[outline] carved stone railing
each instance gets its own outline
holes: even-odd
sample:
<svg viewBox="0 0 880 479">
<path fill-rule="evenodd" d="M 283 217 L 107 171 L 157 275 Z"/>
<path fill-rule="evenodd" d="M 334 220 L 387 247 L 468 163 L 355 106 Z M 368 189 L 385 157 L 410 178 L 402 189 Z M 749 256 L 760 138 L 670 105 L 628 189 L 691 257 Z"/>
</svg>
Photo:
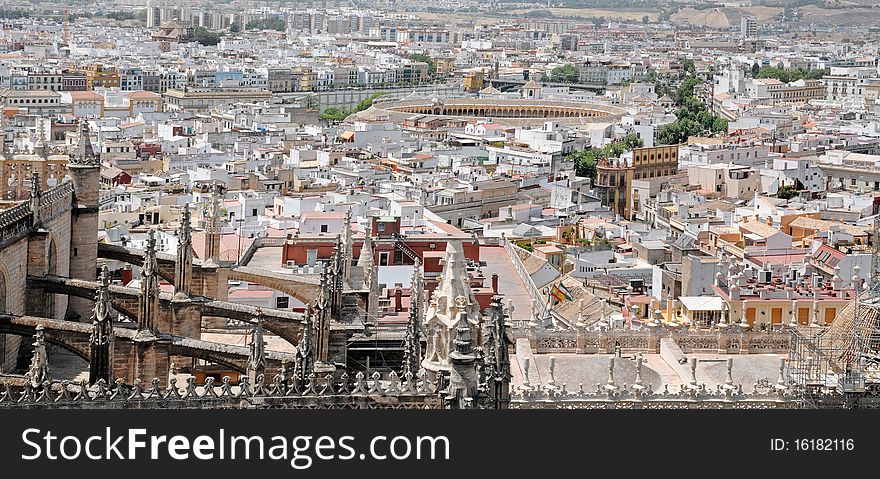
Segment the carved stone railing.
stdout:
<svg viewBox="0 0 880 479">
<path fill-rule="evenodd" d="M 754 392 L 744 392 L 741 385 L 737 386 L 721 385 L 711 390 L 704 385 L 683 385 L 676 391 L 671 391 L 667 386 L 662 392 L 652 392 L 649 387 L 639 384 L 633 385 L 597 384 L 595 391 L 587 391 L 581 386 L 575 391 L 568 391 L 564 383 L 561 387 L 529 388 L 520 387 L 512 391 L 510 409 L 793 409 L 798 407 L 799 403 L 789 388 L 782 386 L 757 387 Z"/>
<path fill-rule="evenodd" d="M 499 241 L 505 249 L 515 270 L 516 270 L 528 292 L 533 304 L 539 308 L 538 313 L 543 316 L 546 312 L 547 306 L 540 298 L 542 297 L 528 272 L 525 268 L 521 260 L 516 251 L 516 246 L 510 241 L 503 237 Z"/>
<path fill-rule="evenodd" d="M 537 337 L 537 342 L 536 349 L 538 353 L 555 352 L 563 353 L 566 352 L 575 353 L 578 349 L 577 333 L 573 332 L 564 331 L 562 332 L 556 332 L 552 334 L 543 335 L 539 334 Z"/>
<path fill-rule="evenodd" d="M 619 345 L 622 352 L 633 353 L 659 353 L 660 337 L 672 336 L 684 353 L 707 352 L 722 354 L 753 354 L 770 353 L 783 354 L 789 352 L 790 335 L 783 333 L 771 333 L 757 332 L 735 333 L 679 331 L 632 332 L 624 331 L 619 332 L 561 331 L 544 331 L 534 328 L 526 329 L 509 329 L 512 339 L 529 338 L 532 349 L 537 353 L 555 353 L 612 354 Z"/>
<path fill-rule="evenodd" d="M 160 387 L 160 380 L 155 378 L 147 388 L 137 379 L 132 386 L 125 386 L 120 379 L 108 386 L 102 380 L 90 387 L 86 382 L 45 382 L 35 389 L 28 380 L 22 389 L 13 391 L 7 383 L 0 393 L 0 408 L 130 409 L 191 409 L 267 408 L 370 409 L 378 408 L 399 409 L 442 409 L 442 396 L 421 371 L 417 379 L 409 372 L 402 378 L 392 372 L 384 381 L 377 372 L 369 379 L 361 372 L 352 380 L 345 373 L 338 379 L 328 376 L 320 380 L 313 374 L 303 383 L 292 381 L 282 383 L 276 375 L 274 382 L 266 385 L 261 374 L 253 386 L 245 376 L 238 385 L 232 385 L 229 377 L 224 377 L 221 385 L 215 385 L 213 378 L 207 378 L 205 386 L 197 386 L 193 378 L 188 378 L 185 388 L 178 388 L 175 379 L 171 379 L 167 388 Z"/>
<path fill-rule="evenodd" d="M 30 205 L 26 202 L 22 202 L 4 210 L 0 211 L 0 247 L 4 247 L 13 242 L 27 235 L 31 226 L 31 219 L 32 213 L 30 209 Z"/>
<path fill-rule="evenodd" d="M 682 351 L 686 353 L 703 352 L 717 352 L 725 354 L 772 353 L 789 353 L 790 335 L 786 333 L 769 333 L 759 332 L 737 333 L 697 332 L 673 332 L 672 336 Z"/>
</svg>

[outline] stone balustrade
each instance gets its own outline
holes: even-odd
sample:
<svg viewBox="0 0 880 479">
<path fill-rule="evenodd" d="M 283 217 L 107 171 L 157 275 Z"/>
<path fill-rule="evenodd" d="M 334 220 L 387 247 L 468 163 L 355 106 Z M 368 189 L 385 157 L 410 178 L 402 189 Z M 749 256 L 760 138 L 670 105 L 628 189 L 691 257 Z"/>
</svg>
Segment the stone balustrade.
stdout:
<svg viewBox="0 0 880 479">
<path fill-rule="evenodd" d="M 613 354 L 618 345 L 623 353 L 660 353 L 660 337 L 672 337 L 684 353 L 751 354 L 761 354 L 765 353 L 788 354 L 791 335 L 786 332 L 731 332 L 655 331 L 626 331 L 594 332 L 576 328 L 576 331 L 542 331 L 533 325 L 526 328 L 511 328 L 510 334 L 515 339 L 528 337 L 533 352 L 540 353 Z"/>
</svg>

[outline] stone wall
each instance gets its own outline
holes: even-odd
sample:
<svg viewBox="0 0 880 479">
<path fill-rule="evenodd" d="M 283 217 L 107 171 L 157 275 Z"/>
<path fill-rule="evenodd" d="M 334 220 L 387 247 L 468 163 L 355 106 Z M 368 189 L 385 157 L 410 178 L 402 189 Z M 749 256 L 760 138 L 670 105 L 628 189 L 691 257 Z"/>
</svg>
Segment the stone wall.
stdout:
<svg viewBox="0 0 880 479">
<path fill-rule="evenodd" d="M 27 294 L 26 270 L 28 247 L 28 240 L 24 238 L 0 249 L 0 275 L 6 291 L 0 291 L 0 294 L 5 294 L 5 312 L 18 315 L 26 315 L 25 304 L 25 298 Z M 12 370 L 15 366 L 19 346 L 22 342 L 22 337 L 11 335 L 0 335 L 0 372 Z"/>
<path fill-rule="evenodd" d="M 0 293 L 5 295 L 5 312 L 21 315 L 30 314 L 57 319 L 65 318 L 68 306 L 68 296 L 55 294 L 47 295 L 40 290 L 27 290 L 27 275 L 42 276 L 48 274 L 67 276 L 70 272 L 71 238 L 71 213 L 72 187 L 65 182 L 53 189 L 42 193 L 35 217 L 32 205 L 25 201 L 0 212 L 0 273 L 6 290 Z M 14 368 L 19 349 L 23 342 L 20 337 L 6 335 L 0 341 L 0 371 L 8 371 Z M 96 244 L 96 236 L 91 243 Z"/>
</svg>

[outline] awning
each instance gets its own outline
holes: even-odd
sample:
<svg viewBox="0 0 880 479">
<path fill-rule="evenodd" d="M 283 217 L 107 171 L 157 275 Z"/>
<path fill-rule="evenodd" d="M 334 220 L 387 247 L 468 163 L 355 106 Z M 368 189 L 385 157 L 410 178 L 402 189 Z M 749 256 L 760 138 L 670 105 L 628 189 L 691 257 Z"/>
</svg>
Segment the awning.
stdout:
<svg viewBox="0 0 880 479">
<path fill-rule="evenodd" d="M 722 298 L 715 296 L 681 296 L 678 299 L 684 308 L 690 311 L 723 311 L 724 300 Z"/>
<path fill-rule="evenodd" d="M 340 135 L 340 139 L 343 141 L 349 142 L 353 141 L 355 136 L 355 132 L 351 131 L 345 131 Z"/>
</svg>

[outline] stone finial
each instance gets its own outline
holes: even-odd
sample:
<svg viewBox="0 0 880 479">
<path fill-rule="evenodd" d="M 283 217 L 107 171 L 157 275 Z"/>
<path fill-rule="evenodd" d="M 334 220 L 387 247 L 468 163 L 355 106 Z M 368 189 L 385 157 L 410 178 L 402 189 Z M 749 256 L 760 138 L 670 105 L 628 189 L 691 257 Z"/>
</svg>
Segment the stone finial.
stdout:
<svg viewBox="0 0 880 479">
<path fill-rule="evenodd" d="M 109 315 L 110 306 L 109 283 L 110 285 L 109 271 L 107 266 L 103 264 L 98 280 L 98 289 L 96 293 L 94 313 L 93 322 L 103 322 L 107 320 Z"/>
<path fill-rule="evenodd" d="M 44 326 L 40 324 L 35 327 L 34 341 L 33 345 L 34 349 L 27 375 L 30 382 L 31 386 L 35 388 L 40 387 L 44 382 L 49 381 L 49 367 L 47 354 L 44 337 Z"/>
<path fill-rule="evenodd" d="M 140 276 L 141 283 L 140 288 L 138 324 L 138 329 L 140 337 L 153 336 L 158 333 L 157 326 L 157 321 L 159 314 L 159 296 L 160 290 L 159 286 L 158 265 L 156 257 L 156 247 L 155 230 L 150 229 L 148 233 L 147 246 L 145 252 L 143 265 Z"/>
<path fill-rule="evenodd" d="M 423 297 L 423 285 L 421 277 L 421 263 L 417 257 L 413 267 L 412 283 L 410 290 L 410 302 L 409 315 L 405 337 L 404 362 L 403 374 L 410 372 L 414 374 L 419 370 L 421 359 L 421 337 Z"/>
<path fill-rule="evenodd" d="M 640 352 L 636 359 L 636 377 L 634 382 L 634 386 L 639 387 L 643 387 L 642 371 L 643 363 L 643 358 Z"/>
<path fill-rule="evenodd" d="M 295 375 L 298 380 L 303 381 L 314 371 L 314 360 L 313 344 L 314 326 L 311 307 L 307 305 L 303 325 L 302 335 L 297 345 L 295 371 Z"/>
<path fill-rule="evenodd" d="M 778 373 L 777 386 L 781 386 L 785 387 L 786 382 L 784 373 L 785 365 L 785 358 L 779 358 L 778 369 Z"/>
<path fill-rule="evenodd" d="M 175 299 L 184 299 L 188 298 L 191 292 L 192 280 L 193 257 L 191 227 L 191 215 L 189 203 L 185 203 L 178 230 L 178 245 L 175 268 L 174 289 L 175 287 Z"/>
<path fill-rule="evenodd" d="M 248 363 L 248 375 L 253 379 L 262 374 L 265 374 L 266 368 L 266 359 L 265 344 L 263 326 L 263 313 L 261 308 L 257 308 L 254 315 L 254 326 L 251 332 L 250 352 Z"/>
<path fill-rule="evenodd" d="M 459 320 L 456 329 L 456 337 L 453 342 L 455 349 L 450 355 L 450 359 L 455 360 L 471 360 L 475 359 L 470 323 L 469 325 L 467 312 L 462 310 L 459 314 Z"/>
<path fill-rule="evenodd" d="M 523 360 L 523 387 L 527 388 L 531 388 L 529 376 L 530 364 L 530 358 L 526 356 Z"/>
<path fill-rule="evenodd" d="M 89 384 L 94 384 L 101 379 L 112 383 L 112 358 L 113 328 L 112 319 L 110 315 L 109 274 L 108 267 L 103 265 L 99 279 L 99 286 L 96 293 L 95 304 L 92 315 L 92 331 L 89 338 L 90 351 L 89 362 Z"/>
<path fill-rule="evenodd" d="M 732 371 L 733 363 L 733 358 L 728 358 L 726 366 L 726 373 L 725 386 L 729 387 L 733 387 Z"/>
<path fill-rule="evenodd" d="M 38 228 L 42 226 L 42 219 L 40 215 L 40 206 L 42 195 L 40 180 L 40 176 L 38 172 L 34 171 L 31 177 L 30 204 L 30 208 L 32 212 L 32 225 L 34 228 Z"/>
<path fill-rule="evenodd" d="M 91 143 L 89 127 L 87 120 L 81 119 L 78 124 L 77 128 L 78 140 L 77 147 L 74 153 L 69 156 L 69 163 L 75 165 L 82 165 L 95 166 L 99 165 L 99 157 L 95 153 Z"/>
<path fill-rule="evenodd" d="M 548 386 L 555 388 L 557 386 L 555 378 L 555 370 L 556 360 L 555 356 L 549 356 L 549 375 Z"/>
<path fill-rule="evenodd" d="M 614 376 L 615 358 L 613 357 L 609 359 L 608 373 L 608 377 L 607 384 L 612 386 L 616 384 L 615 378 Z"/>
<path fill-rule="evenodd" d="M 818 301 L 814 301 L 812 305 L 811 316 L 811 320 L 810 327 L 820 327 L 819 319 L 818 306 Z"/>
<path fill-rule="evenodd" d="M 722 307 L 722 311 L 720 320 L 718 324 L 717 323 L 718 328 L 723 330 L 729 328 L 729 320 L 730 308 L 729 303 L 723 301 Z"/>
<path fill-rule="evenodd" d="M 747 320 L 748 301 L 743 301 L 741 307 L 741 320 L 738 326 L 743 330 L 749 329 L 750 325 Z"/>
<path fill-rule="evenodd" d="M 578 328 L 582 328 L 586 326 L 585 319 L 583 315 L 583 301 L 582 299 L 578 299 L 578 313 L 577 317 L 576 326 Z"/>
</svg>

